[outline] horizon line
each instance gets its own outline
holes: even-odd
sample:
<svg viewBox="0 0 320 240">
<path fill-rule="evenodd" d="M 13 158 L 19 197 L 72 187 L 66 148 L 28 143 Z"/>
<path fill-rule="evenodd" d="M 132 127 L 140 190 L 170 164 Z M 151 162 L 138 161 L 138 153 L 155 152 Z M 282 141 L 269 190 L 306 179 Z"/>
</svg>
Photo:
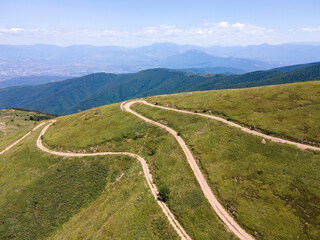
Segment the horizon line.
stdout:
<svg viewBox="0 0 320 240">
<path fill-rule="evenodd" d="M 272 46 L 287 45 L 301 45 L 316 46 L 320 46 L 320 41 L 298 41 L 296 42 L 285 42 L 276 44 L 268 43 L 253 44 L 243 45 L 225 45 L 217 44 L 207 45 L 185 44 L 181 44 L 173 42 L 155 42 L 150 44 L 144 45 L 131 46 L 113 45 L 104 45 L 82 44 L 74 44 L 68 45 L 50 44 L 43 43 L 27 44 L 12 44 L 0 43 L 0 46 L 54 46 L 64 48 L 75 46 L 80 46 L 101 47 L 111 47 L 126 48 L 131 49 L 145 47 L 156 45 L 167 44 L 175 45 L 180 46 L 187 46 L 204 47 L 202 48 L 211 47 L 242 47 L 255 46 L 268 45 Z"/>
</svg>

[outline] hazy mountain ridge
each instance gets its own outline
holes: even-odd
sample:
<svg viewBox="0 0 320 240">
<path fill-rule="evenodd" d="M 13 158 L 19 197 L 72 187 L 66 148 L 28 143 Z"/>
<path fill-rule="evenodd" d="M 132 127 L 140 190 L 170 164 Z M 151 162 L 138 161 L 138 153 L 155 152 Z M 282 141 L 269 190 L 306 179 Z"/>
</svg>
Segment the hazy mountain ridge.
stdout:
<svg viewBox="0 0 320 240">
<path fill-rule="evenodd" d="M 320 44 L 296 43 L 287 43 L 289 44 L 271 45 L 267 44 L 255 45 L 251 45 L 243 47 L 242 46 L 228 47 L 220 47 L 214 46 L 207 48 L 207 51 L 212 54 L 213 53 L 217 56 L 231 56 L 241 58 L 246 58 L 258 60 L 268 62 L 270 63 L 275 62 L 282 65 L 287 65 L 300 64 L 308 62 L 315 62 L 320 60 Z"/>
<path fill-rule="evenodd" d="M 272 71 L 259 71 L 238 75 L 209 74 L 203 75 L 188 73 L 175 70 L 163 69 L 152 69 L 130 74 L 112 74 L 100 73 L 92 74 L 82 77 L 70 79 L 58 82 L 35 86 L 15 87 L 0 89 L 0 108 L 17 107 L 21 107 L 59 114 L 68 114 L 76 112 L 78 109 L 83 110 L 94 107 L 135 98 L 156 95 L 190 91 L 232 88 L 239 88 L 307 81 L 316 80 L 320 80 L 320 64 L 295 70 L 288 72 L 282 72 L 278 70 Z"/>
<path fill-rule="evenodd" d="M 167 68 L 179 69 L 180 68 L 202 68 L 225 67 L 230 67 L 245 70 L 245 71 L 264 70 L 271 68 L 273 65 L 258 61 L 251 60 L 247 59 L 236 58 L 230 57 L 217 57 L 198 50 L 192 49 L 194 50 L 189 50 L 183 53 L 171 56 L 161 61 L 160 65 Z"/>
<path fill-rule="evenodd" d="M 14 77 L 33 76 L 75 76 L 84 75 L 96 72 L 128 73 L 157 67 L 174 68 L 190 68 L 227 67 L 238 68 L 244 71 L 262 70 L 292 64 L 299 64 L 307 62 L 314 62 L 320 60 L 320 45 L 296 44 L 268 45 L 266 44 L 242 47 L 222 47 L 218 46 L 204 47 L 192 45 L 179 45 L 171 43 L 159 43 L 143 47 L 133 48 L 109 46 L 74 45 L 66 47 L 61 47 L 53 45 L 0 45 L 0 81 L 8 80 Z M 188 58 L 183 57 L 187 54 Z"/>
<path fill-rule="evenodd" d="M 71 76 L 28 76 L 24 77 L 19 77 L 13 78 L 9 80 L 4 81 L 0 81 L 0 88 L 10 87 L 15 86 L 25 86 L 38 85 L 47 83 L 52 82 L 56 82 L 68 79 Z"/>
</svg>

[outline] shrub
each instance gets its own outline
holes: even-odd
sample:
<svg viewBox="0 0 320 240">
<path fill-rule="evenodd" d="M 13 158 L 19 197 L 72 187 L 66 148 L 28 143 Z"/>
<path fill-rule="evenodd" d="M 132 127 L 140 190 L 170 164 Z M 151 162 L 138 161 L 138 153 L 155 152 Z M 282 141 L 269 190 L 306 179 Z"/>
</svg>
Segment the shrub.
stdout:
<svg viewBox="0 0 320 240">
<path fill-rule="evenodd" d="M 159 199 L 164 202 L 168 201 L 169 197 L 170 191 L 169 187 L 165 185 L 161 185 L 163 186 L 160 186 L 159 191 Z"/>
</svg>

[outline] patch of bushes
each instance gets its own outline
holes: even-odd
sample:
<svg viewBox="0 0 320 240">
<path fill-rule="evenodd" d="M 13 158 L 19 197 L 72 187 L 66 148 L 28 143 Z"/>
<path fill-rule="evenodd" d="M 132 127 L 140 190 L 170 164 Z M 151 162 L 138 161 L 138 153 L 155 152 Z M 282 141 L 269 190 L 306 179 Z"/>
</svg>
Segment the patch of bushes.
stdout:
<svg viewBox="0 0 320 240">
<path fill-rule="evenodd" d="M 159 199 L 164 202 L 167 202 L 169 198 L 170 192 L 170 188 L 168 186 L 164 185 L 163 185 L 159 187 Z"/>
</svg>

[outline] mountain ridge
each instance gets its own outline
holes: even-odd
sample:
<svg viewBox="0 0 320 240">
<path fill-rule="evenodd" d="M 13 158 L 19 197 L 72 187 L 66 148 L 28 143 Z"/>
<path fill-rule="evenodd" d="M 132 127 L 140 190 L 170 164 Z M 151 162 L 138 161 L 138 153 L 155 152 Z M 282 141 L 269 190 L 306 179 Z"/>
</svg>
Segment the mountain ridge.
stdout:
<svg viewBox="0 0 320 240">
<path fill-rule="evenodd" d="M 159 65 L 169 68 L 177 69 L 182 68 L 199 68 L 203 67 L 207 68 L 214 67 L 228 67 L 237 68 L 243 70 L 251 71 L 260 70 L 265 70 L 270 68 L 273 66 L 262 62 L 243 58 L 227 57 L 218 57 L 204 52 L 196 49 L 192 49 L 182 53 L 170 56 L 162 61 Z"/>
<path fill-rule="evenodd" d="M 190 91 L 208 90 L 228 88 L 239 88 L 304 81 L 320 80 L 320 64 L 294 70 L 290 72 L 272 71 L 260 71 L 252 72 L 240 75 L 234 75 L 212 74 L 202 75 L 182 72 L 177 70 L 163 69 L 159 68 L 155 69 L 144 70 L 137 73 L 124 74 L 98 73 L 92 74 L 82 77 L 74 78 L 58 82 L 35 86 L 15 87 L 0 89 L 0 108 L 19 107 L 59 114 L 68 114 L 94 107 L 130 99 L 162 94 L 166 94 Z"/>
</svg>

